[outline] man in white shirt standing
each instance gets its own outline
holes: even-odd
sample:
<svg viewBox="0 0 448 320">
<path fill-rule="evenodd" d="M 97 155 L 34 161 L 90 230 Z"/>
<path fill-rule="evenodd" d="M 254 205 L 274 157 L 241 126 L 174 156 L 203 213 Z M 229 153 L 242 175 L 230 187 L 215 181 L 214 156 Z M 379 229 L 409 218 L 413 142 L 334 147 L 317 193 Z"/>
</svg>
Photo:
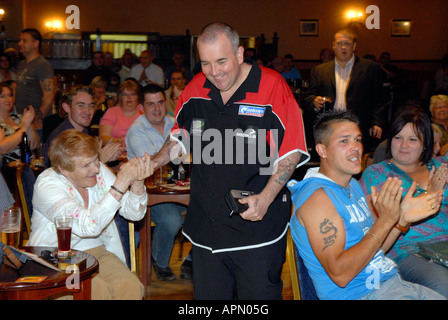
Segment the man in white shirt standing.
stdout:
<svg viewBox="0 0 448 320">
<path fill-rule="evenodd" d="M 145 50 L 141 52 L 139 59 L 140 63 L 132 67 L 129 76 L 137 80 L 141 86 L 145 86 L 151 83 L 164 87 L 165 79 L 163 69 L 159 66 L 153 63 L 154 57 L 150 50 Z"/>
<path fill-rule="evenodd" d="M 381 139 L 387 122 L 384 97 L 382 88 L 381 71 L 379 65 L 371 61 L 357 57 L 355 53 L 357 44 L 357 35 L 353 30 L 344 29 L 336 32 L 333 43 L 333 48 L 335 55 L 335 59 L 317 66 L 313 75 L 310 87 L 305 98 L 303 106 L 306 112 L 313 115 L 322 111 L 325 100 L 330 100 L 333 104 L 330 109 L 350 111 L 357 115 L 360 120 L 360 125 L 363 135 L 363 141 L 366 152 L 370 152 L 374 144 L 371 138 Z"/>
</svg>

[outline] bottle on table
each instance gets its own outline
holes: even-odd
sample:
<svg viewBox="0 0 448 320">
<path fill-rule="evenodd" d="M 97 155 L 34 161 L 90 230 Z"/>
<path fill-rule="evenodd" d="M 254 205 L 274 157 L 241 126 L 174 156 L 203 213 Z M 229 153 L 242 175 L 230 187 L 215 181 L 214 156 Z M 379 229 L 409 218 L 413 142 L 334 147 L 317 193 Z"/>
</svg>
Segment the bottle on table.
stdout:
<svg viewBox="0 0 448 320">
<path fill-rule="evenodd" d="M 30 164 L 31 160 L 32 154 L 29 144 L 28 138 L 26 132 L 23 132 L 22 137 L 22 141 L 20 145 L 20 147 L 21 159 L 22 163 Z"/>
</svg>

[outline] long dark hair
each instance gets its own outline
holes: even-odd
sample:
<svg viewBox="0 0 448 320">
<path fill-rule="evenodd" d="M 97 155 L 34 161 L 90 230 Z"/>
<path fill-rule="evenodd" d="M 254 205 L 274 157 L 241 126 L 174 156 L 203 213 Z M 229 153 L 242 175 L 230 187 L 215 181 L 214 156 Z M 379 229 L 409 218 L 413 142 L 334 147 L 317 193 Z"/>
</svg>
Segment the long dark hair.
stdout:
<svg viewBox="0 0 448 320">
<path fill-rule="evenodd" d="M 388 138 L 386 153 L 386 157 L 391 160 L 392 156 L 391 147 L 392 140 L 408 123 L 412 124 L 416 134 L 422 142 L 424 147 L 419 160 L 424 164 L 428 162 L 431 158 L 434 145 L 434 135 L 429 116 L 424 111 L 419 108 L 414 107 L 412 108 L 406 108 L 399 111 L 395 116 L 395 118 L 391 125 Z"/>
</svg>

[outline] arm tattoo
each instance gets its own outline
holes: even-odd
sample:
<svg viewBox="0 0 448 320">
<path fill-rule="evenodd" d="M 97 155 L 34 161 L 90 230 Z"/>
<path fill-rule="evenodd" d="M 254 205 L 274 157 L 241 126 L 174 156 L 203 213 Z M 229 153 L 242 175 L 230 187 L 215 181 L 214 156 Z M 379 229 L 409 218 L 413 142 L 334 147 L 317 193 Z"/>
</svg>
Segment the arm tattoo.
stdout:
<svg viewBox="0 0 448 320">
<path fill-rule="evenodd" d="M 43 91 L 48 92 L 52 92 L 54 89 L 54 83 L 53 79 L 47 79 L 42 82 L 42 87 Z"/>
<path fill-rule="evenodd" d="M 295 169 L 295 165 L 290 159 L 286 158 L 284 160 L 279 162 L 277 171 L 278 175 L 277 183 L 282 186 L 286 184 L 290 178 Z"/>
<path fill-rule="evenodd" d="M 337 229 L 329 219 L 324 219 L 324 220 L 320 225 L 320 230 L 321 234 L 326 235 L 327 233 L 331 233 L 327 236 L 323 238 L 325 246 L 322 250 L 323 251 L 328 247 L 334 244 L 335 243 L 335 239 L 337 239 Z"/>
</svg>

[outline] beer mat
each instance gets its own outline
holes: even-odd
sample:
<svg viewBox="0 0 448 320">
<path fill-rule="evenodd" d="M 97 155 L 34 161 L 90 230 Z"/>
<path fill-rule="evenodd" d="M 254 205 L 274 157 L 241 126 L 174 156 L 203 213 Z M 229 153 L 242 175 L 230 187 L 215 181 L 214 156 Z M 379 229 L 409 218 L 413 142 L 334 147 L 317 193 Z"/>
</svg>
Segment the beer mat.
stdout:
<svg viewBox="0 0 448 320">
<path fill-rule="evenodd" d="M 46 276 L 23 276 L 16 280 L 15 282 L 22 283 L 39 283 L 46 279 L 48 277 Z"/>
<path fill-rule="evenodd" d="M 40 264 L 32 260 L 29 260 L 25 263 L 24 263 L 20 269 L 11 268 L 6 265 L 2 266 L 0 274 L 0 282 L 16 282 L 17 279 L 24 277 L 31 277 L 35 276 L 40 277 L 49 276 L 53 276 L 58 273 L 62 271 L 56 271 Z"/>
</svg>

